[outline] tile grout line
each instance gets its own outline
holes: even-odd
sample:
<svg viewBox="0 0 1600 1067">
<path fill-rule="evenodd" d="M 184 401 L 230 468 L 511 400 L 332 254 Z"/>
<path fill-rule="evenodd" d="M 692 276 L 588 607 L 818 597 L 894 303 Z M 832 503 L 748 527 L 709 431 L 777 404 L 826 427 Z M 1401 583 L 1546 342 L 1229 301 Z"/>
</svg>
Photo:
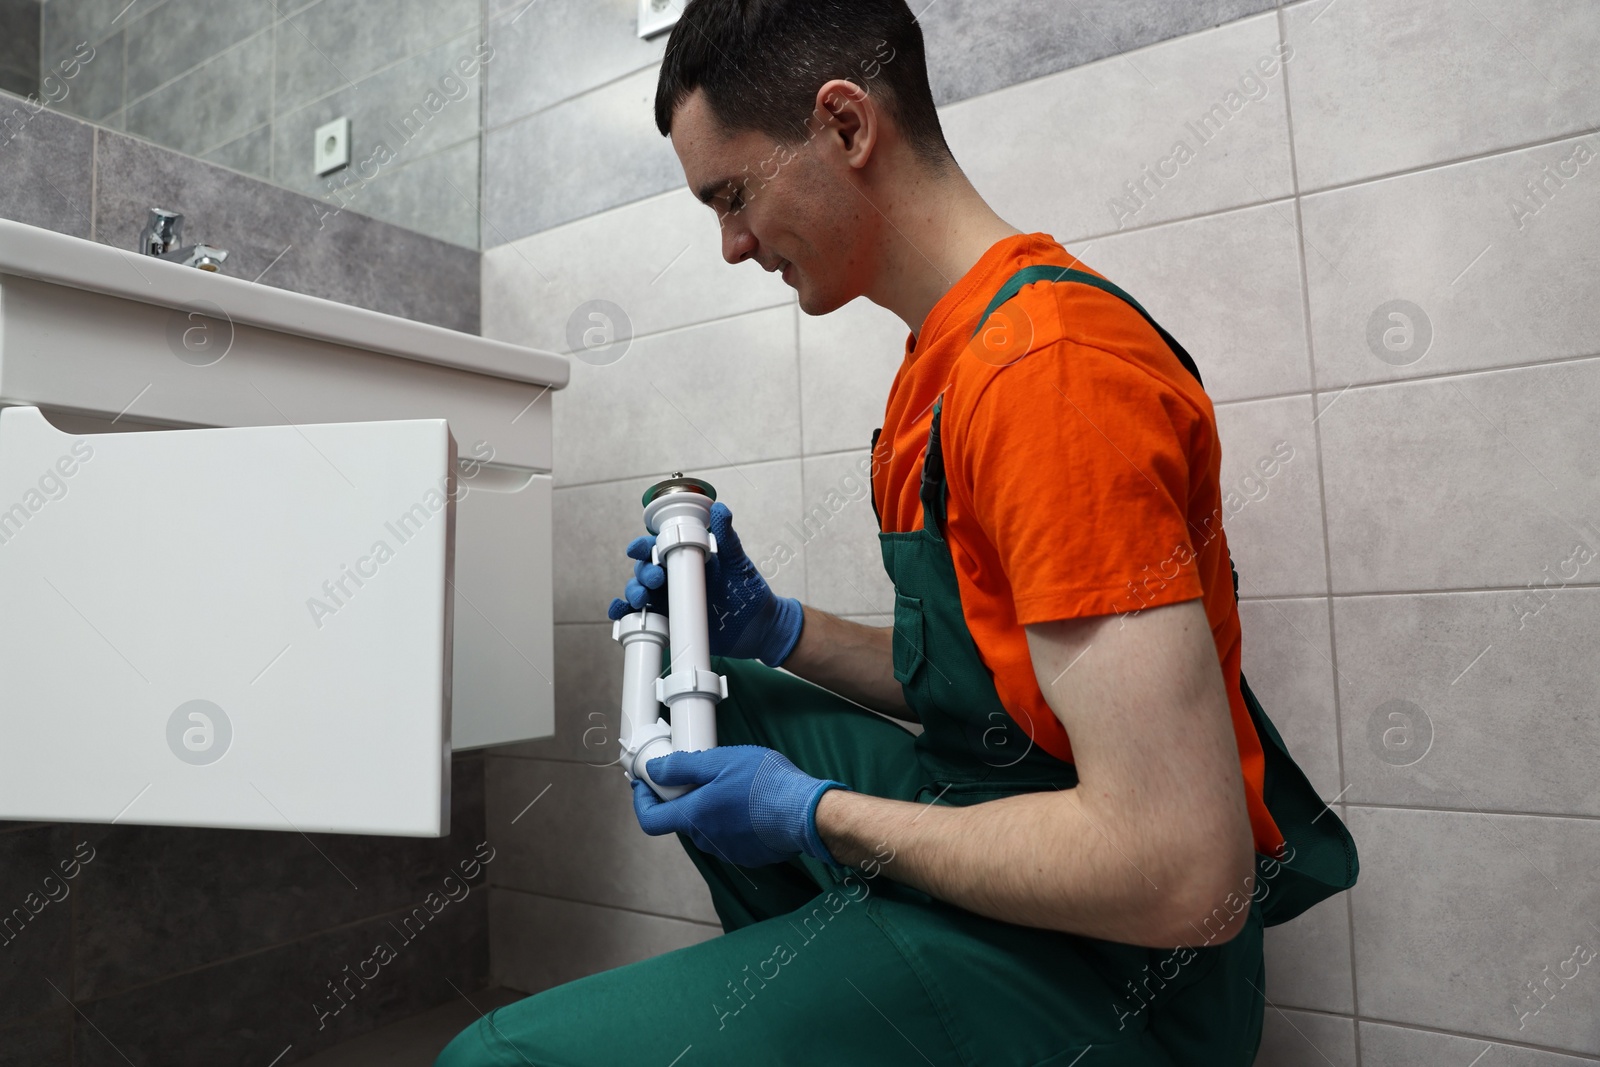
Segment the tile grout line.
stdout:
<svg viewBox="0 0 1600 1067">
<path fill-rule="evenodd" d="M 1337 759 L 1341 791 L 1350 788 L 1345 756 L 1345 732 L 1343 726 L 1342 690 L 1334 607 L 1332 566 L 1323 442 L 1317 405 L 1318 387 L 1316 352 L 1306 251 L 1301 189 L 1293 114 L 1291 72 L 1283 70 L 1284 113 L 1288 145 L 1302 303 L 1302 317 L 1312 398 L 1312 426 L 1316 451 L 1321 532 L 1323 536 L 1325 584 L 1330 593 L 1326 603 Z M 1353 1012 L 1358 1018 L 1361 1007 L 1359 1000 L 1353 891 L 1353 887 L 1343 893 L 1347 922 L 1346 932 L 1351 964 L 1350 985 Z M 1280 51 L 1289 45 L 1285 10 L 1280 3 L 1276 16 Z M 1353 1026 L 1356 1067 L 1362 1067 L 1360 1024 L 1358 1020 Z"/>
<path fill-rule="evenodd" d="M 529 889 L 518 886 L 495 883 L 489 883 L 486 888 L 502 890 L 524 896 L 545 899 L 586 906 L 592 908 L 624 912 L 650 918 L 707 927 L 721 932 L 721 925 L 714 921 L 687 918 L 682 916 L 659 913 L 623 905 L 597 903 L 593 901 L 561 896 L 540 890 Z"/>
</svg>

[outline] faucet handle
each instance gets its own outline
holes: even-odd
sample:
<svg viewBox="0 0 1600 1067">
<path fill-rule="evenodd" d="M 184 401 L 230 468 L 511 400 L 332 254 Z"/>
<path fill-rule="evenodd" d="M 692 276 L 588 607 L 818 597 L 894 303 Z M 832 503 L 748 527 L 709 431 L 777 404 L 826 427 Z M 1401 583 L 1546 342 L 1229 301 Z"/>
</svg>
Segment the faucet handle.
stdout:
<svg viewBox="0 0 1600 1067">
<path fill-rule="evenodd" d="M 140 235 L 139 251 L 147 255 L 160 255 L 169 251 L 181 244 L 184 217 L 181 213 L 159 208 L 150 208 L 148 214 L 147 221 Z"/>
</svg>

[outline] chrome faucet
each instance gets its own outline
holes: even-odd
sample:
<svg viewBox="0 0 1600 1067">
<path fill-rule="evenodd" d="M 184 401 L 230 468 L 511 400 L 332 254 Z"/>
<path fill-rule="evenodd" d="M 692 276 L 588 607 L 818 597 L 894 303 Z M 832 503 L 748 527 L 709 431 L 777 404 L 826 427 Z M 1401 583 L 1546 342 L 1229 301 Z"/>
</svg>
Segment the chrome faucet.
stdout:
<svg viewBox="0 0 1600 1067">
<path fill-rule="evenodd" d="M 147 222 L 140 235 L 139 251 L 143 254 L 212 272 L 218 271 L 228 255 L 226 250 L 201 243 L 180 247 L 184 216 L 180 213 L 152 207 L 149 211 Z"/>
</svg>

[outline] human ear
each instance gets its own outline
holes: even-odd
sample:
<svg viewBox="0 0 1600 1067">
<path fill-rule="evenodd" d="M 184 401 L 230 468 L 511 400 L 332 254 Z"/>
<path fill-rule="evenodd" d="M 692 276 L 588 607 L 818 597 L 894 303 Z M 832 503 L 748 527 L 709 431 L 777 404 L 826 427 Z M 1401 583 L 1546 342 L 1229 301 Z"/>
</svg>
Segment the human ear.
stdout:
<svg viewBox="0 0 1600 1067">
<path fill-rule="evenodd" d="M 835 78 L 819 88 L 814 109 L 811 136 L 829 138 L 829 145 L 837 148 L 844 162 L 855 170 L 865 166 L 876 144 L 880 129 L 881 113 L 868 92 L 854 82 Z"/>
</svg>

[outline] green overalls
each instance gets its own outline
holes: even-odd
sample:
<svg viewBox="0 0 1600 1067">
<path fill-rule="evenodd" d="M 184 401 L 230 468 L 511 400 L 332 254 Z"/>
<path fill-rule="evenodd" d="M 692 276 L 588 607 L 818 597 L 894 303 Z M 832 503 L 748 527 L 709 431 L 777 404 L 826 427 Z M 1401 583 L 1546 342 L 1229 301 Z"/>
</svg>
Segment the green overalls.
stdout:
<svg viewBox="0 0 1600 1067">
<path fill-rule="evenodd" d="M 1241 686 L 1266 750 L 1265 802 L 1290 844 L 1283 862 L 1259 856 L 1255 903 L 1245 895 L 1218 908 L 1251 911 L 1244 929 L 1226 943 L 1153 950 L 1001 922 L 958 908 L 896 881 L 893 853 L 857 868 L 833 868 L 804 856 L 755 870 L 737 867 L 679 838 L 704 877 L 724 935 L 574 981 L 496 1010 L 458 1036 L 435 1067 L 631 1065 L 862 1065 L 1073 1067 L 1169 1065 L 1248 1066 L 1255 1056 L 1263 1018 L 1262 926 L 1284 921 L 1356 880 L 1355 848 L 1343 826 L 1316 796 L 1241 677 Z M 858 792 L 921 803 L 967 805 L 1025 792 L 1075 787 L 1075 768 L 1035 746 L 1006 713 L 964 621 L 952 557 L 940 531 L 946 494 L 936 401 L 920 487 L 925 522 L 919 531 L 879 534 L 884 565 L 895 586 L 893 672 L 924 728 L 920 736 L 806 681 L 754 661 L 713 658 L 713 669 L 728 677 L 729 696 L 718 705 L 719 743 L 775 747 L 811 775 L 845 781 Z M 614 936 L 657 945 L 690 933 L 679 921 L 634 915 Z M 1030 280 L 1087 281 L 1139 305 L 1102 280 L 1053 267 Z M 1029 281 L 1012 279 L 992 308 Z M 552 912 L 582 906 L 551 901 Z M 1193 362 L 1168 338 L 1187 367 Z"/>
</svg>

